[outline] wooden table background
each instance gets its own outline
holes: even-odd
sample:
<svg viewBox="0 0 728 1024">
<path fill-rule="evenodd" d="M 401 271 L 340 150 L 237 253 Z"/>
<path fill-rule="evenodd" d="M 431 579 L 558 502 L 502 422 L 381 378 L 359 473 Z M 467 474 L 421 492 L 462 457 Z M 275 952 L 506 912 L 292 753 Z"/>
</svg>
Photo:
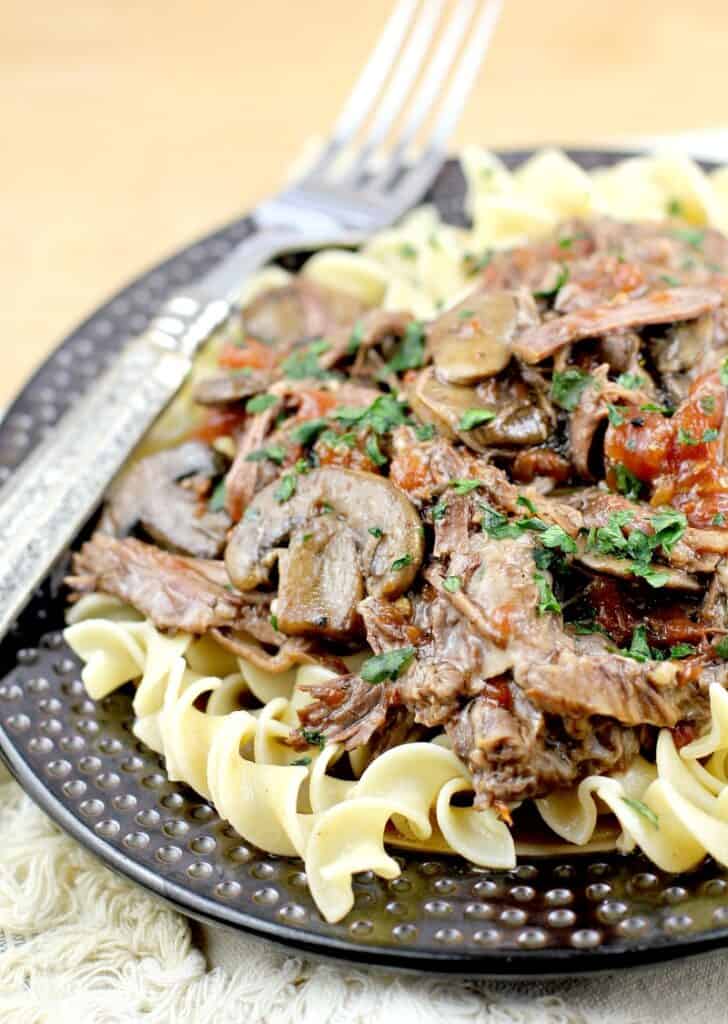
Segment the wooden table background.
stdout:
<svg viewBox="0 0 728 1024">
<path fill-rule="evenodd" d="M 238 213 L 275 186 L 306 137 L 327 128 L 391 7 L 391 0 L 265 0 L 1 0 L 0 9 L 0 111 L 2 116 L 0 302 L 1 355 L 0 404 L 6 402 L 49 348 L 90 309 L 146 265 Z M 549 141 L 570 142 L 713 127 L 728 124 L 728 3 L 724 0 L 506 0 L 506 11 L 457 137 L 501 145 Z"/>
</svg>

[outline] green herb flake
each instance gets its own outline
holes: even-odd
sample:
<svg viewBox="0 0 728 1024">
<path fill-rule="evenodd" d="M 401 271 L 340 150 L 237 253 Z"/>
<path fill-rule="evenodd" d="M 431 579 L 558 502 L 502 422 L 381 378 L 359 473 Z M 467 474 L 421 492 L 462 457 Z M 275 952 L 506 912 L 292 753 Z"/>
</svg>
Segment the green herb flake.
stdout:
<svg viewBox="0 0 728 1024">
<path fill-rule="evenodd" d="M 483 486 L 483 481 L 476 479 L 453 478 L 449 481 L 449 485 L 453 490 L 455 494 L 461 496 L 466 495 Z"/>
<path fill-rule="evenodd" d="M 544 530 L 540 535 L 538 539 L 540 544 L 549 549 L 557 549 L 566 554 L 572 554 L 576 552 L 577 546 L 575 542 L 562 528 L 557 525 L 551 525 Z"/>
<path fill-rule="evenodd" d="M 519 495 L 517 499 L 516 504 L 527 509 L 534 516 L 538 514 L 535 506 L 531 499 L 523 495 Z"/>
<path fill-rule="evenodd" d="M 668 200 L 666 207 L 667 212 L 669 216 L 679 217 L 683 215 L 684 211 L 683 205 L 680 199 L 673 197 Z"/>
<path fill-rule="evenodd" d="M 640 411 L 656 412 L 670 417 L 674 411 L 672 408 L 654 403 L 646 403 L 640 406 Z"/>
<path fill-rule="evenodd" d="M 275 396 L 268 394 L 260 394 L 248 399 L 245 408 L 247 413 L 255 414 L 260 413 L 268 409 L 275 404 L 278 400 Z"/>
<path fill-rule="evenodd" d="M 414 430 L 417 440 L 423 442 L 431 440 L 435 434 L 435 427 L 431 424 L 416 425 Z"/>
<path fill-rule="evenodd" d="M 208 502 L 208 510 L 211 512 L 220 512 L 224 510 L 226 501 L 226 486 L 224 478 L 214 488 Z"/>
<path fill-rule="evenodd" d="M 621 426 L 624 422 L 624 415 L 627 411 L 625 407 L 620 407 L 608 402 L 607 407 L 608 418 L 611 425 L 616 426 Z"/>
<path fill-rule="evenodd" d="M 274 630 L 279 631 L 279 625 L 277 616 L 273 613 L 270 613 L 269 620 L 270 624 Z"/>
<path fill-rule="evenodd" d="M 445 578 L 443 585 L 446 590 L 451 593 L 459 591 L 462 586 L 462 576 L 452 575 Z"/>
<path fill-rule="evenodd" d="M 474 273 L 484 269 L 491 263 L 494 255 L 492 249 L 487 249 L 480 255 L 471 252 L 466 254 L 464 258 L 467 268 L 470 273 Z"/>
<path fill-rule="evenodd" d="M 307 766 L 311 764 L 312 760 L 311 755 L 305 755 L 291 762 L 291 766 Z"/>
<path fill-rule="evenodd" d="M 469 431 L 480 425 L 488 422 L 494 419 L 496 415 L 493 411 L 485 409 L 471 408 L 464 412 L 459 422 L 459 429 L 465 431 Z"/>
<path fill-rule="evenodd" d="M 697 649 L 695 646 L 687 643 L 679 643 L 670 647 L 670 658 L 675 659 L 682 659 L 690 656 L 696 653 Z"/>
<path fill-rule="evenodd" d="M 719 374 L 721 383 L 724 387 L 728 387 L 728 357 L 721 364 Z"/>
<path fill-rule="evenodd" d="M 377 466 L 383 466 L 387 464 L 388 460 L 386 456 L 380 450 L 377 438 L 375 435 L 371 435 L 366 441 L 365 448 L 366 453 L 373 463 Z"/>
<path fill-rule="evenodd" d="M 323 733 L 315 729 L 303 727 L 300 731 L 302 737 L 309 746 L 317 746 L 322 749 L 325 746 L 326 738 Z"/>
<path fill-rule="evenodd" d="M 549 582 L 545 575 L 539 571 L 535 571 L 533 578 L 538 591 L 539 601 L 537 608 L 538 614 L 542 615 L 548 612 L 552 612 L 557 614 L 561 612 L 561 606 L 553 593 Z"/>
<path fill-rule="evenodd" d="M 645 564 L 634 562 L 630 569 L 632 575 L 642 578 L 652 587 L 656 589 L 663 587 L 670 579 L 669 573 L 657 570 L 650 564 Z"/>
<path fill-rule="evenodd" d="M 399 402 L 390 394 L 382 394 L 376 398 L 372 404 L 366 408 L 340 407 L 331 412 L 331 418 L 350 425 L 358 429 L 370 426 L 378 435 L 390 432 L 393 428 L 407 423 L 406 404 Z"/>
<path fill-rule="evenodd" d="M 358 351 L 363 339 L 364 329 L 364 325 L 362 320 L 357 320 L 355 323 L 348 340 L 346 350 L 348 355 L 353 355 Z"/>
<path fill-rule="evenodd" d="M 309 344 L 306 348 L 295 351 L 280 365 L 283 376 L 289 379 L 305 379 L 309 378 L 318 379 L 332 376 L 328 371 L 322 369 L 319 364 L 319 356 L 329 350 L 330 346 L 328 342 L 322 339 Z"/>
<path fill-rule="evenodd" d="M 368 533 L 376 539 L 380 539 L 383 535 L 383 531 L 379 526 L 373 526 L 368 528 Z"/>
<path fill-rule="evenodd" d="M 720 512 L 715 515 L 711 521 L 711 525 L 721 527 L 725 524 L 725 517 L 723 513 Z"/>
<path fill-rule="evenodd" d="M 360 677 L 371 684 L 377 684 L 389 680 L 396 680 L 401 673 L 410 665 L 415 655 L 415 648 L 411 646 L 387 651 L 366 660 L 360 668 Z"/>
<path fill-rule="evenodd" d="M 475 311 L 471 309 L 464 309 L 458 312 L 458 318 L 461 320 L 466 320 L 470 319 L 475 316 Z"/>
<path fill-rule="evenodd" d="M 302 537 L 302 541 L 303 543 L 307 543 L 309 541 L 313 538 L 313 534 L 311 533 L 304 533 Z"/>
<path fill-rule="evenodd" d="M 701 439 L 702 442 L 705 443 L 713 442 L 717 440 L 719 435 L 719 431 L 715 428 L 706 428 L 703 432 Z"/>
<path fill-rule="evenodd" d="M 659 816 L 649 807 L 643 801 L 625 796 L 621 796 L 622 801 L 633 810 L 648 821 L 654 828 L 659 830 Z"/>
<path fill-rule="evenodd" d="M 294 442 L 305 446 L 315 440 L 322 431 L 326 429 L 328 422 L 325 418 L 317 418 L 302 422 L 291 433 L 291 437 Z"/>
<path fill-rule="evenodd" d="M 424 364 L 425 344 L 425 334 L 423 324 L 415 320 L 407 324 L 404 336 L 398 348 L 391 359 L 386 365 L 385 369 L 392 373 L 401 373 L 410 369 L 418 369 Z"/>
<path fill-rule="evenodd" d="M 724 659 L 728 661 L 728 636 L 724 636 L 714 644 L 714 652 Z"/>
<path fill-rule="evenodd" d="M 558 275 L 553 287 L 540 291 L 534 292 L 534 297 L 542 299 L 550 299 L 556 296 L 562 287 L 568 282 L 570 274 L 569 267 L 565 264 L 561 264 Z"/>
<path fill-rule="evenodd" d="M 412 564 L 413 560 L 413 556 L 408 553 L 399 557 L 392 562 L 391 567 L 391 571 L 398 571 Z"/>
<path fill-rule="evenodd" d="M 671 275 L 667 274 L 660 275 L 660 280 L 661 280 L 671 287 L 680 287 L 682 283 L 679 279 Z"/>
<path fill-rule="evenodd" d="M 433 521 L 437 522 L 443 519 L 447 512 L 448 507 L 447 503 L 441 501 L 433 507 L 431 513 Z"/>
<path fill-rule="evenodd" d="M 651 517 L 651 523 L 654 533 L 654 546 L 661 546 L 665 554 L 669 555 L 674 547 L 684 534 L 687 524 L 686 516 L 681 512 L 670 507 L 665 507 Z"/>
<path fill-rule="evenodd" d="M 639 625 L 633 632 L 630 646 L 627 650 L 623 649 L 621 653 L 639 662 L 645 662 L 652 659 L 652 653 L 648 644 L 646 635 L 647 631 L 645 625 Z"/>
<path fill-rule="evenodd" d="M 258 462 L 268 460 L 272 461 L 279 465 L 283 462 L 287 451 L 282 446 L 272 445 L 267 447 L 250 452 L 246 457 L 245 461 Z"/>
<path fill-rule="evenodd" d="M 277 502 L 282 504 L 289 500 L 295 494 L 297 487 L 297 477 L 295 473 L 286 473 L 281 477 L 280 482 L 274 493 L 274 497 Z"/>
<path fill-rule="evenodd" d="M 563 372 L 554 372 L 551 385 L 551 398 L 558 406 L 572 413 L 578 404 L 582 393 L 592 381 L 591 376 L 577 369 L 570 369 Z"/>
<path fill-rule="evenodd" d="M 705 230 L 694 228 L 681 228 L 672 230 L 673 236 L 679 240 L 684 242 L 691 247 L 697 250 L 701 250 L 705 237 Z"/>
<path fill-rule="evenodd" d="M 628 499 L 633 500 L 639 499 L 642 489 L 642 482 L 624 465 L 619 463 L 614 466 L 615 485 L 618 492 L 624 494 Z"/>
<path fill-rule="evenodd" d="M 412 260 L 416 259 L 418 254 L 417 248 L 410 243 L 403 243 L 399 249 L 399 253 L 402 259 Z"/>
<path fill-rule="evenodd" d="M 636 390 L 642 387 L 645 383 L 645 378 L 638 374 L 628 372 L 624 372 L 619 375 L 616 382 L 619 385 L 629 390 Z"/>
<path fill-rule="evenodd" d="M 700 398 L 699 402 L 701 410 L 705 413 L 708 414 L 712 413 L 715 409 L 716 400 L 714 395 L 706 395 Z"/>
<path fill-rule="evenodd" d="M 677 439 L 679 444 L 682 446 L 695 446 L 700 443 L 692 434 L 690 431 L 681 427 L 678 431 Z"/>
</svg>

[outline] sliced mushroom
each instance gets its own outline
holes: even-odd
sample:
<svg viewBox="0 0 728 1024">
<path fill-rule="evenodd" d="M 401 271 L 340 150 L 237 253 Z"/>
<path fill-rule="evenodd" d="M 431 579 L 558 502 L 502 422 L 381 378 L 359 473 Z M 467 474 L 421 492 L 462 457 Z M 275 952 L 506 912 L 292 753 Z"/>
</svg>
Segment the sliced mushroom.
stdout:
<svg viewBox="0 0 728 1024">
<path fill-rule="evenodd" d="M 571 343 L 585 339 L 599 337 L 614 331 L 651 325 L 693 320 L 718 307 L 722 301 L 722 293 L 715 289 L 696 287 L 682 287 L 652 293 L 643 297 L 624 302 L 608 302 L 561 316 L 524 331 L 513 343 L 514 353 L 528 363 L 537 363 Z"/>
<path fill-rule="evenodd" d="M 637 577 L 632 573 L 633 562 L 627 559 L 590 552 L 580 549 L 574 558 L 582 565 L 590 570 L 619 578 L 636 581 Z M 667 576 L 664 588 L 690 592 L 701 592 L 703 588 L 697 579 L 685 571 L 660 564 L 659 571 Z"/>
<path fill-rule="evenodd" d="M 541 444 L 550 432 L 550 421 L 542 407 L 519 397 L 499 402 L 496 406 L 483 400 L 475 388 L 442 382 L 433 368 L 427 368 L 419 374 L 408 395 L 413 410 L 424 421 L 436 424 L 444 435 L 452 439 L 458 437 L 473 450 L 481 452 L 492 446 L 519 446 Z M 495 414 L 490 420 L 471 429 L 463 429 L 463 417 L 474 409 Z"/>
<path fill-rule="evenodd" d="M 431 323 L 428 330 L 428 342 L 439 376 L 445 381 L 456 384 L 472 384 L 501 372 L 509 363 L 511 356 L 511 341 L 515 334 L 519 317 L 518 303 L 511 293 L 503 291 L 472 294 Z"/>
<path fill-rule="evenodd" d="M 676 325 L 670 328 L 663 337 L 653 339 L 649 344 L 650 353 L 661 378 L 663 386 L 672 401 L 678 403 L 687 397 L 691 382 L 703 372 L 714 343 L 715 325 L 713 315 L 707 314 L 693 321 Z"/>
<path fill-rule="evenodd" d="M 267 390 L 272 380 L 271 375 L 264 371 L 256 371 L 248 369 L 235 371 L 225 374 L 220 374 L 200 379 L 195 385 L 193 391 L 193 399 L 198 403 L 206 405 L 228 404 L 245 399 Z"/>
<path fill-rule="evenodd" d="M 230 522 L 226 513 L 201 510 L 200 495 L 193 489 L 177 482 L 186 477 L 212 478 L 221 471 L 221 458 L 210 448 L 201 442 L 192 441 L 154 454 L 139 461 L 119 477 L 110 490 L 99 528 L 103 532 L 121 537 L 127 535 L 138 522 L 150 536 L 168 549 L 200 558 L 214 558 L 222 551 Z"/>
<path fill-rule="evenodd" d="M 258 296 L 242 311 L 245 331 L 284 348 L 304 339 L 320 337 L 340 324 L 354 322 L 362 310 L 361 304 L 349 294 L 327 288 L 303 277 L 296 277 L 290 282 L 280 287 L 269 289 Z"/>
<path fill-rule="evenodd" d="M 356 608 L 364 596 L 363 583 L 359 570 L 359 554 L 354 532 L 330 516 L 320 516 L 292 533 L 288 548 L 279 554 L 279 584 L 276 614 L 280 630 L 292 636 L 309 633 L 313 622 L 318 633 L 333 639 L 345 639 L 358 629 L 361 621 Z"/>
<path fill-rule="evenodd" d="M 278 561 L 280 588 L 286 603 L 285 614 L 299 632 L 325 632 L 329 624 L 308 620 L 303 608 L 319 607 L 322 601 L 336 610 L 336 622 L 355 621 L 355 605 L 360 586 L 374 596 L 396 598 L 411 585 L 423 557 L 423 536 L 419 515 L 404 493 L 383 478 L 373 474 L 329 466 L 298 477 L 296 494 L 282 503 L 275 497 L 279 484 L 269 485 L 255 497 L 245 516 L 232 533 L 226 552 L 226 564 L 233 583 L 244 592 L 268 582 L 274 564 Z M 304 594 L 311 585 L 294 564 L 309 533 L 317 551 L 308 562 L 319 575 L 314 582 L 315 595 Z M 323 593 L 320 576 L 329 561 L 336 562 L 338 572 L 348 572 L 349 578 L 338 577 L 336 583 L 349 606 L 338 605 L 331 592 Z M 333 529 L 326 541 L 326 529 L 315 524 L 320 516 L 332 517 Z M 293 550 L 281 559 L 277 548 L 293 536 Z M 348 537 L 352 539 L 357 556 L 354 562 Z M 294 616 L 292 602 L 299 602 Z M 323 549 L 334 544 L 331 554 Z M 336 538 L 342 532 L 344 540 Z"/>
</svg>

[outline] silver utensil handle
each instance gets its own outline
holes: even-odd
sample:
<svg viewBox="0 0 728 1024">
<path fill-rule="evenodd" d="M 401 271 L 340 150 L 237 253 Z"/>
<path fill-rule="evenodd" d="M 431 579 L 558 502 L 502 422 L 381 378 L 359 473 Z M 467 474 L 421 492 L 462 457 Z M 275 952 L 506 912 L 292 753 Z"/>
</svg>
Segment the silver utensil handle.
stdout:
<svg viewBox="0 0 728 1024">
<path fill-rule="evenodd" d="M 34 591 L 96 507 L 108 485 L 157 416 L 178 391 L 190 369 L 195 352 L 230 312 L 228 298 L 214 298 L 199 288 L 190 288 L 170 299 L 143 334 L 129 341 L 111 366 L 50 432 L 45 441 L 30 455 L 0 491 L 0 638 L 7 631 Z M 234 252 L 238 283 L 281 249 L 281 235 L 260 233 L 240 245 Z"/>
</svg>

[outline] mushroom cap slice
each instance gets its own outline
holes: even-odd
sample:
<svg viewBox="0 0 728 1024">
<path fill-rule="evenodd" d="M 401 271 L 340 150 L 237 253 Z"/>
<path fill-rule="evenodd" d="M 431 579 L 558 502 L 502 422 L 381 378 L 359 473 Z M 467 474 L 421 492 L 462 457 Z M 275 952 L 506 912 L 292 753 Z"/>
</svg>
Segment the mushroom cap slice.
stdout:
<svg viewBox="0 0 728 1024">
<path fill-rule="evenodd" d="M 243 520 L 235 527 L 226 549 L 225 560 L 231 580 L 240 591 L 248 591 L 269 580 L 271 568 L 278 558 L 276 548 L 320 515 L 330 516 L 354 535 L 359 561 L 358 569 L 368 593 L 378 597 L 396 598 L 410 586 L 422 561 L 424 549 L 423 532 L 418 513 L 405 494 L 386 479 L 375 474 L 335 467 L 323 467 L 298 477 L 296 493 L 288 500 L 280 503 L 276 498 L 277 483 L 271 484 L 258 493 L 251 503 Z M 368 530 L 375 527 L 382 531 L 381 537 L 374 537 Z"/>
<path fill-rule="evenodd" d="M 428 329 L 428 342 L 438 374 L 443 380 L 455 384 L 472 384 L 488 377 L 495 376 L 507 366 L 511 357 L 511 340 L 515 333 L 518 321 L 518 306 L 514 296 L 504 290 L 471 295 L 436 319 Z"/>
</svg>

